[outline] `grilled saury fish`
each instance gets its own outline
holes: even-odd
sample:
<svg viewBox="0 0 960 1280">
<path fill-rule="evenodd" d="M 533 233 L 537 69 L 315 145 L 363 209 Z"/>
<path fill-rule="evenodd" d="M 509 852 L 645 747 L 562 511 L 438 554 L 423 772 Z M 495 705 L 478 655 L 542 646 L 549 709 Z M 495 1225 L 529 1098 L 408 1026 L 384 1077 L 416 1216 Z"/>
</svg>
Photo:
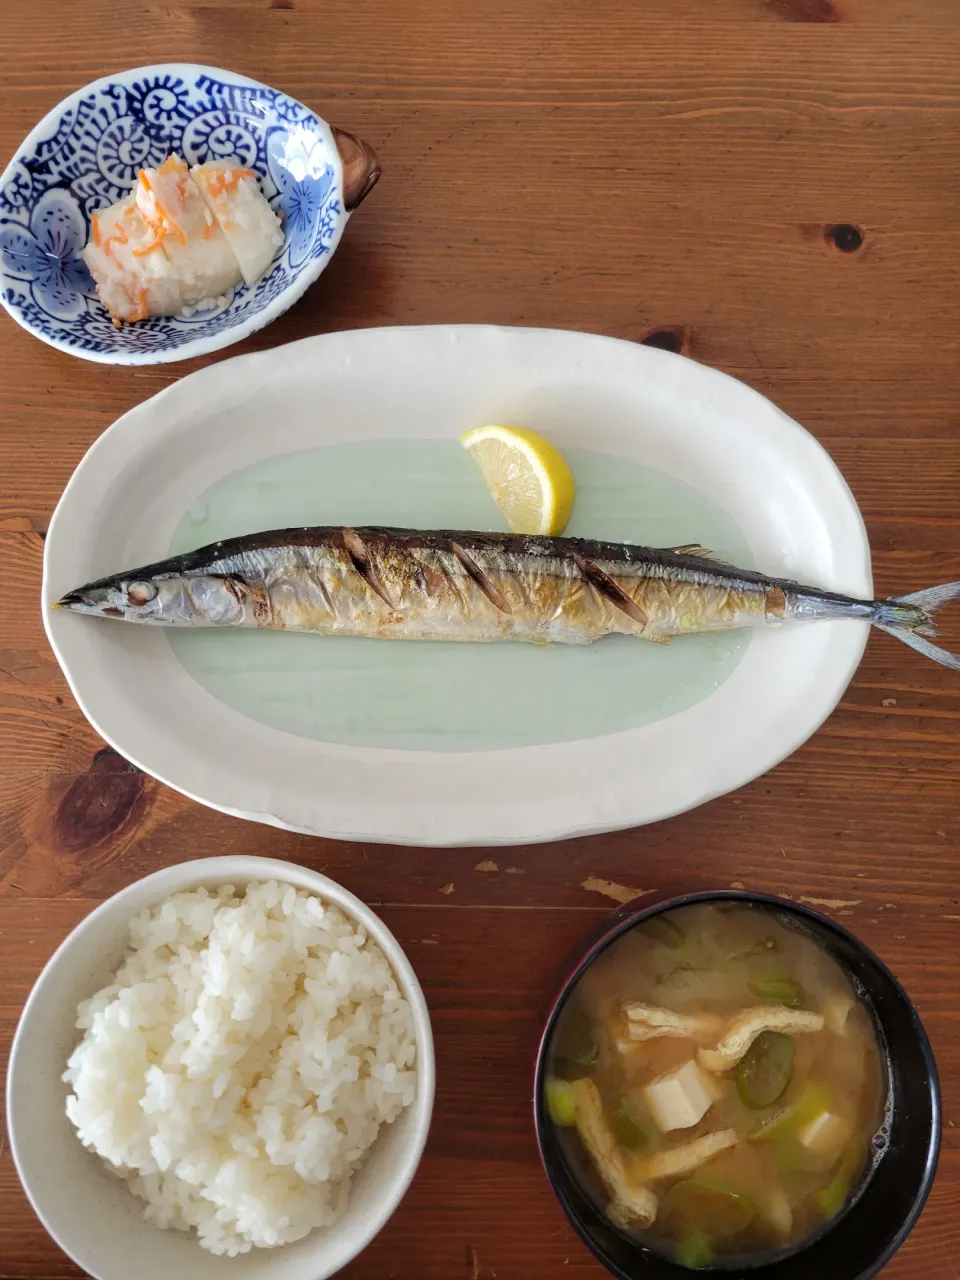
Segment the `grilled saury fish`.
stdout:
<svg viewBox="0 0 960 1280">
<path fill-rule="evenodd" d="M 57 607 L 100 616 L 168 626 L 241 626 L 380 638 L 584 644 L 616 632 L 660 642 L 676 636 L 792 621 L 844 617 L 867 620 L 944 665 L 960 670 L 960 658 L 931 643 L 933 610 L 960 595 L 958 582 L 883 601 L 861 600 L 722 564 L 699 546 L 659 549 L 573 538 L 526 537 L 512 534 L 367 528 L 319 527 L 266 532 L 220 541 L 198 550 L 93 582 L 63 596 Z"/>
</svg>

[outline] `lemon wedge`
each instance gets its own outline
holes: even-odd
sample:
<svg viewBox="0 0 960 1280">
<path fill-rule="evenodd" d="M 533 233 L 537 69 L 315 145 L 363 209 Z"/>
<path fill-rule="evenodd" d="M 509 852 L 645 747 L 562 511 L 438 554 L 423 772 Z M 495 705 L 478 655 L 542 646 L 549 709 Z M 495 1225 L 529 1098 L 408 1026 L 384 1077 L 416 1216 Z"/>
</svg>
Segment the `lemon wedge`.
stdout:
<svg viewBox="0 0 960 1280">
<path fill-rule="evenodd" d="M 524 428 L 488 424 L 466 432 L 460 441 L 480 467 L 494 500 L 514 532 L 523 534 L 558 535 L 564 531 L 571 515 L 575 497 L 575 482 L 567 462 L 555 447 L 536 433 Z"/>
</svg>

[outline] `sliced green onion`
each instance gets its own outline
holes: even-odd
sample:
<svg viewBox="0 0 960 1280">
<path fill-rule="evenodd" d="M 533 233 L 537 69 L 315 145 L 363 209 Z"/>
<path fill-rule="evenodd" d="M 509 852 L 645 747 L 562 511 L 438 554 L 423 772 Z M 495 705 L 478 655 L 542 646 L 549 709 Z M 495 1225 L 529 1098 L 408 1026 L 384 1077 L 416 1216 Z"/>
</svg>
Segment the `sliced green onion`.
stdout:
<svg viewBox="0 0 960 1280">
<path fill-rule="evenodd" d="M 711 1265 L 715 1255 L 710 1237 L 704 1231 L 695 1231 L 678 1243 L 676 1254 L 676 1260 L 680 1265 L 689 1269 L 702 1269 Z"/>
<path fill-rule="evenodd" d="M 734 1236 L 746 1229 L 756 1216 L 757 1207 L 751 1198 L 718 1180 L 697 1176 L 677 1183 L 670 1190 L 667 1197 L 670 1206 L 690 1224 L 696 1223 L 699 1229 L 708 1232 L 711 1237 L 720 1238 Z"/>
<path fill-rule="evenodd" d="M 547 1111 L 554 1124 L 563 1127 L 570 1127 L 574 1125 L 576 1120 L 576 1104 L 575 1095 L 571 1086 L 568 1082 L 555 1077 L 548 1077 L 545 1082 L 544 1089 L 544 1098 Z"/>
<path fill-rule="evenodd" d="M 661 943 L 675 950 L 683 946 L 686 940 L 686 935 L 683 929 L 667 916 L 655 916 L 642 926 L 642 933 L 652 940 Z"/>
<path fill-rule="evenodd" d="M 554 1043 L 554 1052 L 557 1059 L 574 1066 L 587 1067 L 594 1065 L 598 1056 L 601 1040 L 599 1029 L 585 1011 L 577 1005 L 564 1012 L 559 1023 Z"/>
<path fill-rule="evenodd" d="M 781 1176 L 788 1180 L 798 1173 L 803 1172 L 804 1166 L 800 1144 L 793 1135 L 785 1134 L 776 1140 L 774 1144 L 774 1153 L 778 1168 Z"/>
<path fill-rule="evenodd" d="M 687 1005 L 695 1001 L 706 1001 L 723 994 L 728 984 L 728 976 L 718 969 L 712 968 L 702 968 L 682 963 L 659 981 L 657 988 L 657 997 L 669 1007 L 672 1000 L 683 1001 Z"/>
<path fill-rule="evenodd" d="M 615 1136 L 618 1144 L 627 1150 L 636 1151 L 645 1148 L 649 1143 L 650 1135 L 637 1120 L 627 1099 L 623 1097 L 613 1114 Z"/>
<path fill-rule="evenodd" d="M 861 1162 L 859 1154 L 851 1149 L 844 1157 L 836 1173 L 830 1183 L 816 1194 L 816 1201 L 825 1218 L 831 1219 L 839 1213 L 848 1199 L 853 1188 Z"/>
<path fill-rule="evenodd" d="M 802 1094 L 797 1101 L 784 1108 L 771 1118 L 763 1123 L 753 1135 L 751 1140 L 763 1142 L 774 1141 L 785 1136 L 793 1136 L 806 1124 L 823 1112 L 831 1110 L 832 1100 L 829 1089 L 820 1082 L 808 1080 L 804 1083 Z"/>
<path fill-rule="evenodd" d="M 791 1037 L 776 1032 L 766 1031 L 757 1037 L 735 1070 L 735 1081 L 738 1094 L 746 1106 L 752 1109 L 760 1109 L 770 1106 L 777 1101 L 786 1089 L 792 1075 L 794 1058 L 794 1046 Z"/>
<path fill-rule="evenodd" d="M 768 937 L 751 943 L 727 953 L 727 960 L 738 960 L 751 958 L 766 952 L 777 950 L 777 943 L 775 939 Z"/>
<path fill-rule="evenodd" d="M 584 1043 L 571 1055 L 571 1061 L 580 1066 L 590 1066 L 594 1065 L 598 1057 L 600 1038 L 596 1028 L 592 1028 Z"/>
<path fill-rule="evenodd" d="M 796 1008 L 801 1004 L 801 995 L 795 983 L 789 978 L 770 975 L 757 977 L 751 981 L 750 986 L 754 994 L 764 999 L 771 1000 L 789 1007 Z"/>
</svg>

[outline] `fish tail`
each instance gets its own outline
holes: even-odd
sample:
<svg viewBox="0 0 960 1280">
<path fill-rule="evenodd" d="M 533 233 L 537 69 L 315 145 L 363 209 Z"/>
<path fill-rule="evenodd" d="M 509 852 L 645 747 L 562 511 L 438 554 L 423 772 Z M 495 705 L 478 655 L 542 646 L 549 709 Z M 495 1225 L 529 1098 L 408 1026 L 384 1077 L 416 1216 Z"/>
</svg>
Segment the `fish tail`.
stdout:
<svg viewBox="0 0 960 1280">
<path fill-rule="evenodd" d="M 960 670 L 960 656 L 932 643 L 928 638 L 937 635 L 932 615 L 941 607 L 960 598 L 960 582 L 953 582 L 886 600 L 877 602 L 871 620 L 873 624 L 938 663 L 954 670 Z"/>
</svg>

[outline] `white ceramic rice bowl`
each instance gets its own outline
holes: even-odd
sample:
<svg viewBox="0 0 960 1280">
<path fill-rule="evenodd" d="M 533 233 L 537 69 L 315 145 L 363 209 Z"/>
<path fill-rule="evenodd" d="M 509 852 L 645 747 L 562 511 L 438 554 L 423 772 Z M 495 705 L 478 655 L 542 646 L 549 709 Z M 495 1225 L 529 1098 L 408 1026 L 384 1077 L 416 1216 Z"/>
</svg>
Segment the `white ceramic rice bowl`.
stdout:
<svg viewBox="0 0 960 1280">
<path fill-rule="evenodd" d="M 12 1046 L 7 1082 L 7 1125 L 14 1162 L 31 1203 L 51 1237 L 94 1280 L 160 1280 L 179 1275 L 194 1280 L 325 1280 L 341 1269 L 375 1237 L 399 1204 L 417 1169 L 429 1131 L 434 1095 L 434 1051 L 429 1016 L 421 987 L 402 948 L 380 919 L 357 898 L 324 875 L 283 861 L 240 855 L 194 861 L 169 867 L 132 884 L 100 905 L 73 930 L 48 962 L 28 998 Z M 392 1125 L 385 1126 L 353 1182 L 347 1211 L 332 1227 L 316 1231 L 298 1242 L 272 1250 L 257 1249 L 235 1258 L 214 1256 L 200 1247 L 194 1234 L 159 1229 L 144 1220 L 142 1202 L 93 1154 L 82 1146 L 64 1111 L 68 1087 L 60 1078 L 80 1034 L 75 1028 L 77 1005 L 110 980 L 124 956 L 130 920 L 139 911 L 177 892 L 199 887 L 277 879 L 318 895 L 362 923 L 384 953 L 412 1010 L 417 1046 L 417 1098 Z"/>
</svg>

